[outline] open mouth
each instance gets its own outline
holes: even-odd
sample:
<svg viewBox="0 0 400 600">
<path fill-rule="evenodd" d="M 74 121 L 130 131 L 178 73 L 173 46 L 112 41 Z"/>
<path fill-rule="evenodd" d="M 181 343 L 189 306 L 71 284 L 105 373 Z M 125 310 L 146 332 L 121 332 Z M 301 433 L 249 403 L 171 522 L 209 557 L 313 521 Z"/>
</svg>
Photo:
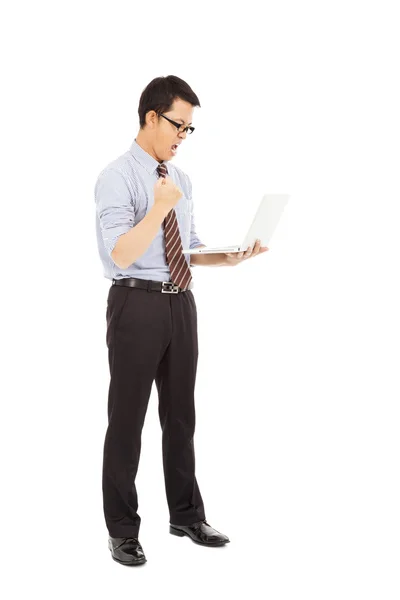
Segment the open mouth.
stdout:
<svg viewBox="0 0 400 600">
<path fill-rule="evenodd" d="M 178 148 L 178 144 L 175 144 L 171 146 L 171 149 L 172 153 L 176 154 Z"/>
</svg>

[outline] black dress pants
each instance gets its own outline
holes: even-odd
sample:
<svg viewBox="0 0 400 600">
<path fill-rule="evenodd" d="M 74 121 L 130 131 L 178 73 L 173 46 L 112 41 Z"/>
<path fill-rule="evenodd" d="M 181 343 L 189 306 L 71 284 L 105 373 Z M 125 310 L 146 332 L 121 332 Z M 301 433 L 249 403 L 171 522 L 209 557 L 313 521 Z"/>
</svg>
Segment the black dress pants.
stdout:
<svg viewBox="0 0 400 600">
<path fill-rule="evenodd" d="M 108 349 L 110 380 L 108 400 L 108 424 L 104 445 L 102 483 L 104 515 L 110 537 L 138 537 L 141 519 L 137 512 L 138 498 L 135 483 L 141 449 L 141 435 L 153 382 L 156 382 L 159 401 L 158 409 L 162 433 L 162 449 L 165 486 L 171 524 L 190 525 L 205 518 L 204 506 L 195 474 L 195 456 L 194 447 L 195 415 L 194 392 L 198 357 L 197 314 L 195 300 L 191 290 L 174 294 L 112 284 L 108 294 L 106 320 L 107 324 L 106 340 Z"/>
</svg>

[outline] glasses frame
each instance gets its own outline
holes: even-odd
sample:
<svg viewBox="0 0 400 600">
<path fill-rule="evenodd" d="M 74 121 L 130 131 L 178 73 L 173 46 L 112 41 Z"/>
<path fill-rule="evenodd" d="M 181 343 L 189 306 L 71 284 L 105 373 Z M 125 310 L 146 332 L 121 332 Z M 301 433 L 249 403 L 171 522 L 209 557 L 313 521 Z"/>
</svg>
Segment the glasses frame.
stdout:
<svg viewBox="0 0 400 600">
<path fill-rule="evenodd" d="M 180 128 L 184 126 L 183 125 L 182 123 L 178 123 L 174 121 L 168 117 L 163 114 L 160 113 L 160 115 L 171 123 L 178 129 L 179 133 L 186 133 L 186 131 L 190 135 L 194 132 L 195 128 L 196 127 L 190 126 L 186 126 L 183 131 L 179 131 Z"/>
</svg>

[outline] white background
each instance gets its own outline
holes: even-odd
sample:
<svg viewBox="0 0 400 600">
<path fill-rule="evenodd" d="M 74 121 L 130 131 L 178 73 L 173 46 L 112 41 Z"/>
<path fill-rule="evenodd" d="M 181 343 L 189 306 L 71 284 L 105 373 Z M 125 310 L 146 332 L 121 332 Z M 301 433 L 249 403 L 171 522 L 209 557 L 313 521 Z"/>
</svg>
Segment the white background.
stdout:
<svg viewBox="0 0 400 600">
<path fill-rule="evenodd" d="M 1 11 L 2 72 L 2 363 L 1 476 L 2 582 L 6 598 L 214 598 L 235 596 L 272 599 L 399 599 L 399 590 L 399 275 L 399 25 L 394 2 L 247 2 L 240 5 L 224 2 L 16 2 Z M 192 177 L 197 230 L 204 243 L 239 243 L 263 192 L 292 194 L 268 252 L 233 268 L 193 268 L 198 315 L 199 357 L 196 388 L 196 471 L 209 523 L 232 539 L 225 548 L 206 548 L 170 535 L 161 461 L 161 434 L 154 386 L 145 422 L 137 483 L 142 523 L 139 536 L 148 560 L 144 567 L 129 569 L 111 561 L 102 509 L 101 474 L 109 376 L 104 319 L 110 281 L 104 278 L 96 244 L 94 185 L 101 168 L 128 149 L 139 129 L 137 109 L 141 92 L 153 78 L 171 73 L 185 79 L 198 96 L 202 107 L 194 109 L 195 134 L 182 145 L 173 161 Z"/>
</svg>

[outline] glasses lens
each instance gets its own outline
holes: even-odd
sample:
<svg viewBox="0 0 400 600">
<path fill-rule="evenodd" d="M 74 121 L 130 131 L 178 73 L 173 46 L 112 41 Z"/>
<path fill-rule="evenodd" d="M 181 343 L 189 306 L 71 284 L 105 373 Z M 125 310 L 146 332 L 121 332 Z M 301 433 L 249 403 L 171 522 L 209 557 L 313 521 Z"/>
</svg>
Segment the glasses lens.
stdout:
<svg viewBox="0 0 400 600">
<path fill-rule="evenodd" d="M 181 133 L 185 132 L 186 128 L 187 129 L 187 133 L 190 134 L 193 132 L 194 128 L 190 126 L 188 127 L 181 125 L 178 130 Z"/>
</svg>

